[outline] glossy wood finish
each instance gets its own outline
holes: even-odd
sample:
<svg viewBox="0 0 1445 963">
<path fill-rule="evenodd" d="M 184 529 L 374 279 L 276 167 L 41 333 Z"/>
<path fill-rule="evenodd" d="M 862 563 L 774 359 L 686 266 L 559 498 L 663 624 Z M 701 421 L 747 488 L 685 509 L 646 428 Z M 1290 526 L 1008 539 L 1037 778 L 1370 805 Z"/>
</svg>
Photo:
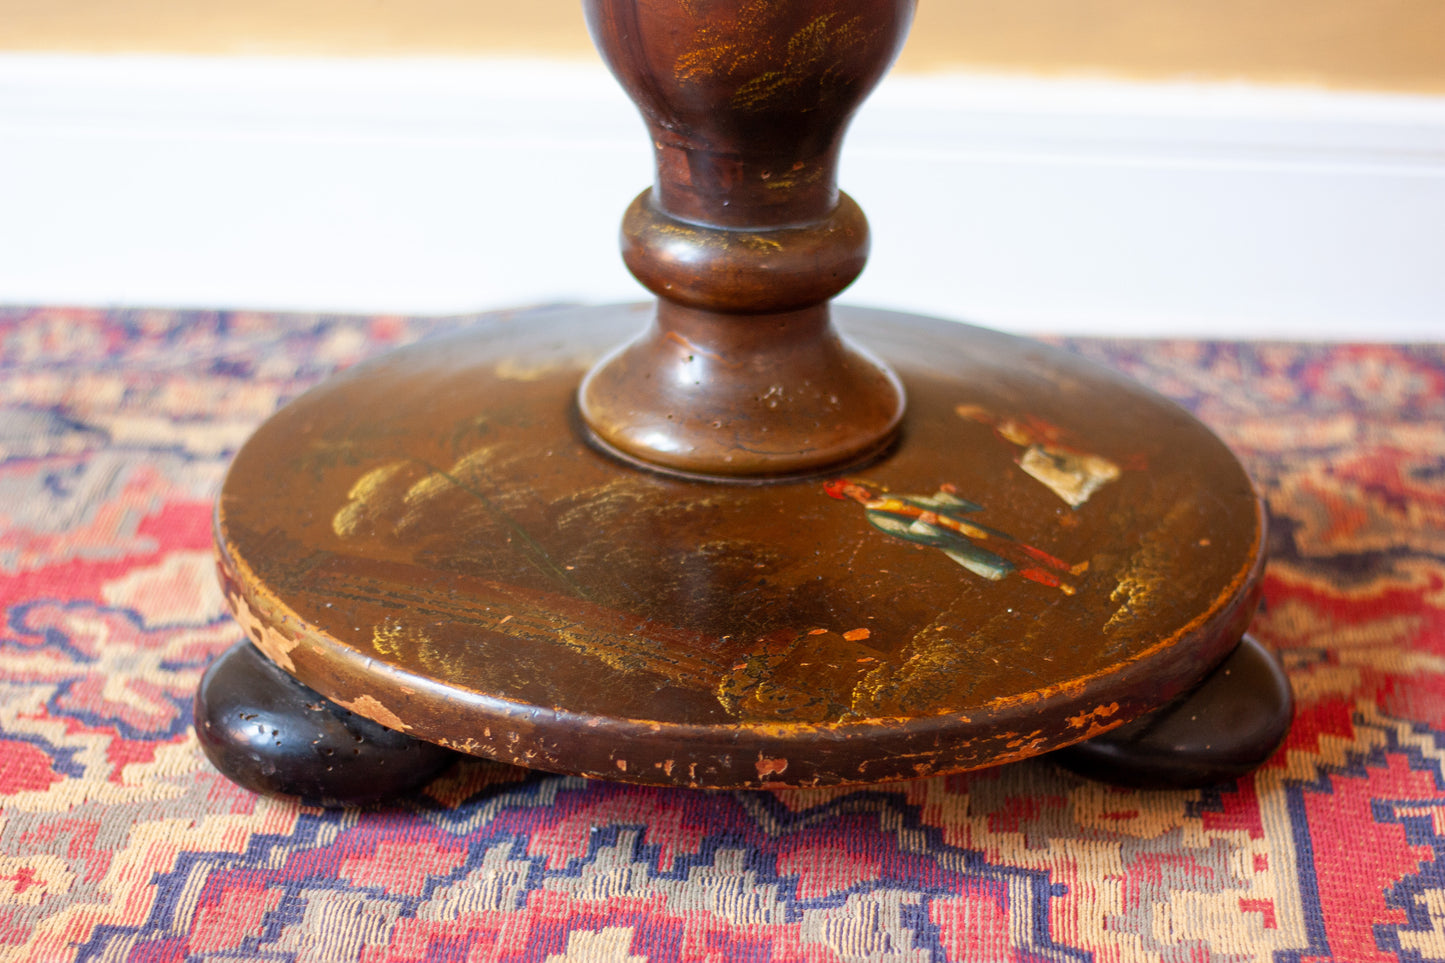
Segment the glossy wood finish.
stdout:
<svg viewBox="0 0 1445 963">
<path fill-rule="evenodd" d="M 416 737 L 533 768 L 652 783 L 730 787 L 879 781 L 1006 762 L 1097 736 L 1187 692 L 1233 650 L 1253 613 L 1262 563 L 1263 509 L 1246 475 L 1224 446 L 1184 411 L 1117 376 L 1042 345 L 947 322 L 839 309 L 845 332 L 869 339 L 899 372 L 912 399 L 897 445 L 851 480 L 819 477 L 758 486 L 692 481 L 631 469 L 587 444 L 577 422 L 573 387 L 595 357 L 649 314 L 646 306 L 565 311 L 515 324 L 496 322 L 356 367 L 288 406 L 253 437 L 234 462 L 217 511 L 218 541 L 229 600 L 256 644 L 282 667 L 344 707 Z M 970 556 L 972 545 L 1006 565 Z"/>
<path fill-rule="evenodd" d="M 206 670 L 194 701 L 194 723 L 199 743 L 210 761 L 234 782 L 261 794 L 299 797 L 309 803 L 355 805 L 394 798 L 420 788 L 457 759 L 455 754 L 439 746 L 411 738 L 338 706 L 289 676 L 246 641 L 227 650 Z"/>
<path fill-rule="evenodd" d="M 195 726 L 208 759 L 227 777 L 255 792 L 294 797 L 330 805 L 361 805 L 410 793 L 433 779 L 458 754 L 358 717 L 285 674 L 248 642 L 237 643 L 208 669 L 195 701 Z M 1236 649 L 1197 686 L 1167 705 L 1104 734 L 1053 752 L 1049 758 L 1082 775 L 1118 785 L 1149 789 L 1185 789 L 1211 786 L 1240 778 L 1268 760 L 1282 742 L 1293 719 L 1294 700 L 1289 681 L 1277 658 L 1246 634 Z"/>
<path fill-rule="evenodd" d="M 584 381 L 580 397 L 581 416 L 599 441 L 632 459 L 669 471 L 728 477 L 772 477 L 813 471 L 867 458 L 885 447 L 897 429 L 904 402 L 900 383 L 878 359 L 838 338 L 826 302 L 858 277 L 868 254 L 868 225 L 857 205 L 837 189 L 837 164 L 847 122 L 896 56 L 912 17 L 915 0 L 589 0 L 583 5 L 597 46 L 642 113 L 653 139 L 657 168 L 656 184 L 633 203 L 623 222 L 623 254 L 628 267 L 660 300 L 648 330 L 601 363 Z"/>
<path fill-rule="evenodd" d="M 592 36 L 605 61 L 641 110 L 656 147 L 657 179 L 653 190 L 658 210 L 686 223 L 753 230 L 823 223 L 832 215 L 838 202 L 837 165 L 846 124 L 897 56 L 913 17 L 915 0 L 584 0 L 583 7 Z"/>
<path fill-rule="evenodd" d="M 1075 772 L 1115 784 L 1144 788 L 1171 789 L 1206 787 L 1242 777 L 1264 763 L 1281 745 L 1294 717 L 1294 699 L 1290 684 L 1278 660 L 1250 636 L 1245 636 L 1238 647 L 1200 686 L 1166 706 L 1109 733 L 1059 751 L 1053 759 Z"/>
<path fill-rule="evenodd" d="M 646 783 L 740 788 L 885 781 L 996 764 L 1094 740 L 1193 691 L 1234 651 L 1255 609 L 1263 561 L 1263 507 L 1242 468 L 1218 440 L 1182 410 L 1115 375 L 1041 345 L 953 323 L 829 306 L 862 269 L 869 249 L 866 219 L 837 186 L 837 160 L 847 121 L 899 51 L 914 0 L 583 0 L 597 45 L 642 111 L 656 146 L 657 180 L 624 215 L 623 258 L 658 303 L 529 315 L 525 323 L 497 321 L 354 368 L 291 404 L 259 430 L 234 461 L 216 513 L 218 554 L 227 597 L 255 645 L 281 669 L 336 703 L 330 717 L 353 713 L 408 737 L 528 767 Z M 241 661 L 213 677 L 201 723 L 251 710 L 220 698 L 230 674 L 256 673 Z M 251 772 L 265 763 L 237 748 L 214 756 Z"/>
</svg>

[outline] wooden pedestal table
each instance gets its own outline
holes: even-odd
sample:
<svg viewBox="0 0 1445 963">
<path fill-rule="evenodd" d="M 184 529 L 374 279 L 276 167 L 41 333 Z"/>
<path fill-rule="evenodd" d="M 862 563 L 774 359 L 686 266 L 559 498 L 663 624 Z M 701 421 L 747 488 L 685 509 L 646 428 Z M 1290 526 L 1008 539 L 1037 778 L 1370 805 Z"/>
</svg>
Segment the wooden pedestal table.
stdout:
<svg viewBox="0 0 1445 963">
<path fill-rule="evenodd" d="M 657 183 L 626 212 L 623 251 L 630 270 L 659 297 L 655 304 L 536 312 L 401 350 L 339 375 L 280 411 L 238 453 L 217 508 L 217 544 L 228 600 L 252 639 L 213 665 L 197 697 L 197 733 L 221 770 L 254 789 L 346 802 L 406 791 L 452 758 L 438 746 L 544 770 L 655 784 L 733 788 L 878 782 L 993 765 L 1061 749 L 1064 763 L 1123 783 L 1190 786 L 1238 776 L 1266 759 L 1287 730 L 1293 703 L 1279 663 L 1243 635 L 1255 610 L 1263 564 L 1264 506 L 1226 446 L 1186 412 L 1119 376 L 1043 345 L 946 321 L 830 306 L 867 258 L 867 221 L 836 185 L 836 159 L 848 118 L 894 57 L 912 13 L 912 0 L 712 0 L 588 0 L 592 34 L 649 123 L 657 150 Z"/>
</svg>

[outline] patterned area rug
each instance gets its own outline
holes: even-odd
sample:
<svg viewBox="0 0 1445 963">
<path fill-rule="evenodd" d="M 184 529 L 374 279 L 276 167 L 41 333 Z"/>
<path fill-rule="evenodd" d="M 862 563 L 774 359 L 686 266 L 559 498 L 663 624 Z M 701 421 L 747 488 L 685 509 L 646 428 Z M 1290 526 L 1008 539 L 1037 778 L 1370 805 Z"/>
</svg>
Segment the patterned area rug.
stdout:
<svg viewBox="0 0 1445 963">
<path fill-rule="evenodd" d="M 985 961 L 1424 960 L 1445 958 L 1445 347 L 1329 346 L 1151 341 L 1069 341 L 1067 347 L 1125 371 L 1189 406 L 1234 445 L 1270 499 L 1273 552 L 1256 636 L 1285 657 L 1300 704 L 1286 748 L 1254 777 L 1209 791 L 1154 793 L 1107 789 L 1037 760 L 970 774 L 857 790 L 718 793 L 629 788 L 464 761 L 418 796 L 385 810 L 329 811 L 255 797 L 228 784 L 203 759 L 189 724 L 192 693 L 207 660 L 241 637 L 215 588 L 210 549 L 210 506 L 230 454 L 277 405 L 335 369 L 394 344 L 457 328 L 467 321 L 176 312 L 13 310 L 0 311 L 0 949 L 3 960 L 226 960 Z"/>
</svg>

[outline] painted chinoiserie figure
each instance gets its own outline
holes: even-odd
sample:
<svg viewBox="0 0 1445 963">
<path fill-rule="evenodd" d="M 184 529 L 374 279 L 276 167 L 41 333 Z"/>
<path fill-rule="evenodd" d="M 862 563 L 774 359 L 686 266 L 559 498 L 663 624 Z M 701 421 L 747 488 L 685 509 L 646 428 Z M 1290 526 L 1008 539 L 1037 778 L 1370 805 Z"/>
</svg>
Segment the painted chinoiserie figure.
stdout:
<svg viewBox="0 0 1445 963">
<path fill-rule="evenodd" d="M 894 495 L 862 481 L 846 479 L 829 482 L 825 487 L 831 497 L 854 500 L 863 506 L 870 525 L 892 536 L 935 548 L 972 573 L 996 582 L 1012 573 L 1071 595 L 1076 591 L 1064 578 L 1087 570 L 1087 562 L 1074 567 L 1040 549 L 1030 546 L 1000 531 L 982 525 L 973 518 L 984 507 L 959 497 L 956 487 L 945 482 L 934 495 Z"/>
</svg>

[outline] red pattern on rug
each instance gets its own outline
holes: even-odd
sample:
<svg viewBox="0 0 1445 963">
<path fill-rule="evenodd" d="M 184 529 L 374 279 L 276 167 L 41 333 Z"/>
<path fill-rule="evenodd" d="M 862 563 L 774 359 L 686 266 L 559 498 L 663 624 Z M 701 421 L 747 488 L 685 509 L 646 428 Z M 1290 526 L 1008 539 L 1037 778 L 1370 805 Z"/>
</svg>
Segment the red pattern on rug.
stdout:
<svg viewBox="0 0 1445 963">
<path fill-rule="evenodd" d="M 1286 747 L 1253 777 L 1213 790 L 1161 794 L 1107 788 L 1064 773 L 1045 760 L 868 789 L 714 794 L 599 784 L 465 761 L 413 799 L 376 811 L 328 811 L 251 796 L 215 774 L 199 751 L 189 724 L 191 694 L 207 661 L 241 637 L 217 592 L 210 553 L 211 502 L 231 452 L 278 405 L 334 370 L 394 344 L 457 329 L 469 320 L 285 316 L 263 313 L 0 310 L 0 960 L 609 960 L 1352 961 L 1445 959 L 1445 347 L 1073 340 L 1065 346 L 1144 381 L 1193 409 L 1237 450 L 1268 496 L 1273 522 L 1264 606 L 1253 631 L 1286 660 L 1300 704 Z"/>
</svg>

